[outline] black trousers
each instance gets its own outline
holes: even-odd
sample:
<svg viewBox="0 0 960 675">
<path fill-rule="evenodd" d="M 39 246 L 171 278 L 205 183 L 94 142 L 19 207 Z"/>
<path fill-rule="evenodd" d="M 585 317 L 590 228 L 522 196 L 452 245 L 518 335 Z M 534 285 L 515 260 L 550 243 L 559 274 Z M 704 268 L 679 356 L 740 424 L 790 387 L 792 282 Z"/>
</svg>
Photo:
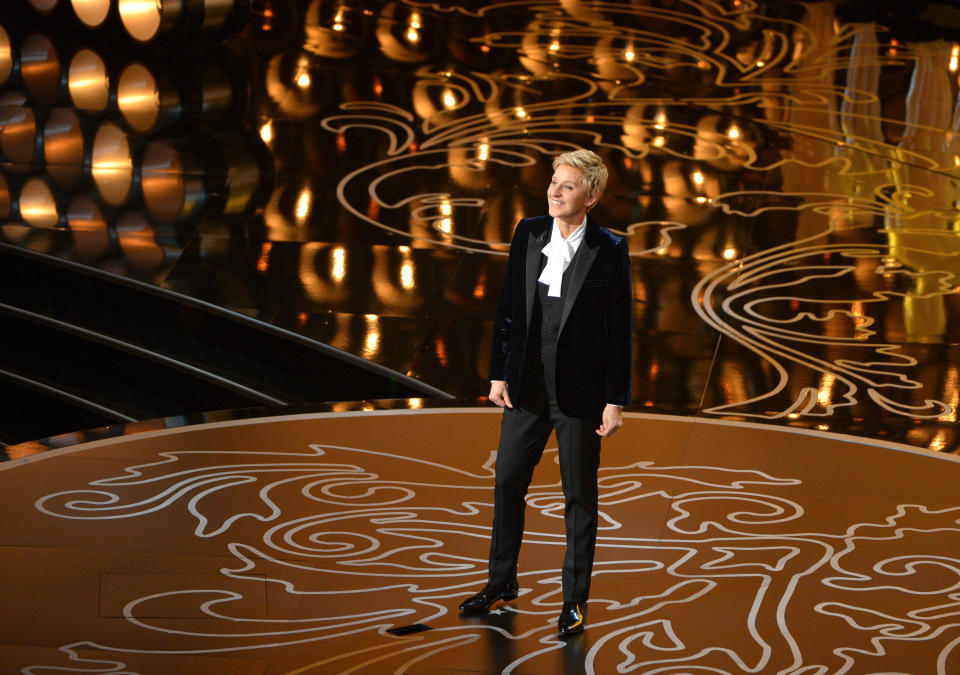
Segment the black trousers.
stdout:
<svg viewBox="0 0 960 675">
<path fill-rule="evenodd" d="M 588 600 L 598 525 L 598 488 L 597 483 L 601 438 L 595 431 L 600 424 L 601 416 L 582 418 L 566 416 L 558 409 L 554 395 L 547 395 L 547 400 L 525 406 L 517 402 L 515 409 L 504 408 L 495 473 L 495 504 L 489 562 L 489 583 L 496 586 L 504 585 L 516 576 L 518 559 L 524 528 L 525 498 L 535 468 L 541 457 L 551 431 L 556 429 L 562 485 L 565 501 L 566 550 L 562 570 L 563 598 L 565 602 L 580 602 Z"/>
</svg>

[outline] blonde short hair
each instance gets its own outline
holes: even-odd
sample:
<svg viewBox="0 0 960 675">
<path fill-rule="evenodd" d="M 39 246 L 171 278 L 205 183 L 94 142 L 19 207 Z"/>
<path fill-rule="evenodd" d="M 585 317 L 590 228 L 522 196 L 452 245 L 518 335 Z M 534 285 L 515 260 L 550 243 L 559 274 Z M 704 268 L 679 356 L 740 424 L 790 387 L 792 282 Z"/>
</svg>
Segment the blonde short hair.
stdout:
<svg viewBox="0 0 960 675">
<path fill-rule="evenodd" d="M 586 149 L 580 149 L 561 154 L 553 160 L 553 169 L 555 170 L 562 165 L 567 165 L 579 170 L 581 174 L 581 183 L 590 196 L 595 196 L 598 201 L 605 188 L 608 176 L 608 171 L 602 159 L 595 153 Z"/>
</svg>

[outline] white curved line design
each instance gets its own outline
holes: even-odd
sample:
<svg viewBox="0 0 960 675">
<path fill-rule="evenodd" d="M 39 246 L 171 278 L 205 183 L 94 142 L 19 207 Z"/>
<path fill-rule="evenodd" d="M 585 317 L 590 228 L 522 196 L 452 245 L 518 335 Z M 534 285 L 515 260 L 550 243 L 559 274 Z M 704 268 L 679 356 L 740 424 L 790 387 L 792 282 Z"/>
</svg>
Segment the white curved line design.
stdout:
<svg viewBox="0 0 960 675">
<path fill-rule="evenodd" d="M 521 599 L 480 621 L 467 621 L 455 615 L 456 604 L 485 580 L 493 479 L 490 459 L 473 469 L 372 449 L 323 444 L 302 453 L 170 451 L 80 488 L 38 498 L 36 508 L 47 517 L 108 523 L 159 517 L 186 542 L 213 541 L 235 561 L 219 572 L 232 587 L 188 587 L 127 598 L 121 615 L 132 631 L 165 636 L 162 648 L 80 639 L 60 648 L 78 672 L 124 673 L 123 655 L 189 656 L 241 654 L 313 645 L 326 655 L 320 660 L 306 658 L 294 673 L 321 666 L 329 672 L 357 672 L 375 665 L 405 672 L 424 660 L 452 658 L 491 632 L 514 645 L 498 668 L 506 673 L 542 668 L 569 646 L 556 638 L 553 620 L 562 600 L 557 565 L 563 551 L 562 494 L 558 481 L 531 486 L 523 558 L 550 561 L 542 568 L 521 568 Z M 589 622 L 590 648 L 581 658 L 585 672 L 835 673 L 867 670 L 884 658 L 921 649 L 916 672 L 950 673 L 960 630 L 960 509 L 909 504 L 856 506 L 846 519 L 840 513 L 829 531 L 811 529 L 804 523 L 824 521 L 807 513 L 825 505 L 804 497 L 801 481 L 751 470 L 635 462 L 601 469 L 601 525 Z M 265 583 L 273 597 L 297 598 L 301 610 L 296 617 L 252 616 L 244 609 L 244 585 Z M 657 503 L 667 517 L 662 537 L 640 535 L 630 515 Z M 157 619 L 165 602 L 189 603 L 205 621 Z M 401 637 L 389 636 L 388 629 L 416 623 L 430 624 L 434 630 Z M 28 667 L 24 673 L 67 672 L 66 664 Z M 103 653 L 103 659 L 79 658 L 79 654 Z M 223 510 L 228 505 L 246 504 L 245 510 Z"/>
</svg>

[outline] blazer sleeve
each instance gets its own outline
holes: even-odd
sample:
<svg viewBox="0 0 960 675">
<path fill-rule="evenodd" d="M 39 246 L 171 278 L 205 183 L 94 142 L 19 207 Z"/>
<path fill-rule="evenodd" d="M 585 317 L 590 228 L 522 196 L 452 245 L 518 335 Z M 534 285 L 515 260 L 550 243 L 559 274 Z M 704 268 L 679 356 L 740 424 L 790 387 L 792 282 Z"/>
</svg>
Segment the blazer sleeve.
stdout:
<svg viewBox="0 0 960 675">
<path fill-rule="evenodd" d="M 519 308 L 515 307 L 515 293 L 514 284 L 522 283 L 522 269 L 524 264 L 526 239 L 525 233 L 527 229 L 521 220 L 514 233 L 510 249 L 507 268 L 495 313 L 489 374 L 489 380 L 507 380 L 511 359 L 511 342 L 513 337 L 515 313 Z"/>
<path fill-rule="evenodd" d="M 611 293 L 608 313 L 609 335 L 606 371 L 606 402 L 623 406 L 629 405 L 631 401 L 632 369 L 631 365 L 632 357 L 633 313 L 632 288 L 628 247 L 626 239 L 620 239 L 616 247 L 616 258 L 610 284 Z"/>
</svg>

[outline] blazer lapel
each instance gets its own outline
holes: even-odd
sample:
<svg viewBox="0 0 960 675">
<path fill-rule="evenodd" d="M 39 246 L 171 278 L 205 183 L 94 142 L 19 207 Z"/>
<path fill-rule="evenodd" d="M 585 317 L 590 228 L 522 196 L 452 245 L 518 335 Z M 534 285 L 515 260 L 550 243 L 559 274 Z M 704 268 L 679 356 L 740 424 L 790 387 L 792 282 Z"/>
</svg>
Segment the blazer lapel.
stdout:
<svg viewBox="0 0 960 675">
<path fill-rule="evenodd" d="M 539 276 L 541 263 L 541 252 L 547 242 L 547 238 L 550 228 L 546 228 L 537 235 L 532 229 L 527 242 L 525 287 L 526 295 L 526 326 L 528 330 L 532 319 L 537 281 Z"/>
<path fill-rule="evenodd" d="M 568 271 L 570 275 L 569 284 L 564 291 L 564 296 L 559 331 L 562 332 L 566 321 L 589 271 L 599 251 L 599 240 L 593 235 L 596 227 L 588 218 L 586 229 L 579 254 L 575 256 L 572 264 Z"/>
</svg>

